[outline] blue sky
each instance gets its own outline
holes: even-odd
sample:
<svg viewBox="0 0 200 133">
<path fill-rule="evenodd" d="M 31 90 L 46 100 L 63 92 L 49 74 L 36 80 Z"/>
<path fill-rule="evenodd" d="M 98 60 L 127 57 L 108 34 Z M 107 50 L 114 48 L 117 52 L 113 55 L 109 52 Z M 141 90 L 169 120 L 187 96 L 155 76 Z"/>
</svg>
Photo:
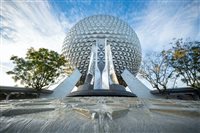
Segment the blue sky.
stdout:
<svg viewBox="0 0 200 133">
<path fill-rule="evenodd" d="M 142 48 L 143 55 L 151 51 L 159 51 L 168 48 L 172 38 L 187 38 L 189 37 L 193 40 L 200 40 L 200 2 L 197 0 L 144 0 L 91 0 L 38 0 L 29 0 L 25 1 L 19 0 L 14 1 L 1 1 L 0 10 L 1 14 L 0 19 L 0 36 L 1 34 L 0 51 L 1 68 L 0 75 L 0 85 L 14 85 L 14 83 L 10 77 L 4 73 L 12 68 L 12 64 L 9 60 L 12 55 L 24 56 L 28 48 L 32 47 L 37 48 L 43 47 L 61 52 L 61 47 L 65 36 L 68 30 L 77 22 L 85 17 L 98 14 L 106 14 L 115 16 L 127 22 L 135 31 L 139 38 Z"/>
</svg>

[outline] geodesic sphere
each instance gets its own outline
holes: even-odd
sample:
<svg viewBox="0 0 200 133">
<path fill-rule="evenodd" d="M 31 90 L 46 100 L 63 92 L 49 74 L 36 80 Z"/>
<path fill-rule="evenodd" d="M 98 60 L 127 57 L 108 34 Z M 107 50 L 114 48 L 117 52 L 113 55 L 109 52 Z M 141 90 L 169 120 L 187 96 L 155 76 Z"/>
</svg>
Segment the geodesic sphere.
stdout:
<svg viewBox="0 0 200 133">
<path fill-rule="evenodd" d="M 132 28 L 125 22 L 115 17 L 106 15 L 95 15 L 97 16 L 92 16 L 85 18 L 80 21 L 74 26 L 71 29 L 68 33 L 64 41 L 63 48 L 63 52 L 73 66 L 79 69 L 82 74 L 83 79 L 86 75 L 89 63 L 90 56 L 92 45 L 95 45 L 96 38 L 107 38 L 107 44 L 110 44 L 112 52 L 113 63 L 117 76 L 121 78 L 120 74 L 124 71 L 126 67 L 134 76 L 138 72 L 141 61 L 141 48 L 139 40 L 136 34 Z"/>
</svg>

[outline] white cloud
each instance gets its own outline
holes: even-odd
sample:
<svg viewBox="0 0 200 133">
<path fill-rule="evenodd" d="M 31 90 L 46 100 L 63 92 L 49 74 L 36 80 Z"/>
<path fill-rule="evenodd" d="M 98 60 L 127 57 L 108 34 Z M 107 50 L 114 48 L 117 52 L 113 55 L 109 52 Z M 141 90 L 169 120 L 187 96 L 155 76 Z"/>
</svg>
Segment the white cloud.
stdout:
<svg viewBox="0 0 200 133">
<path fill-rule="evenodd" d="M 163 2 L 157 3 L 153 1 L 149 5 L 143 18 L 138 26 L 135 30 L 138 35 L 142 45 L 143 53 L 154 50 L 157 51 L 164 49 L 162 48 L 166 48 L 170 45 L 168 45 L 172 40 L 172 38 L 186 38 L 190 37 L 193 39 L 199 39 L 199 29 L 200 7 L 200 3 L 196 1 L 195 1 L 188 3 L 184 3 L 180 1 L 174 2 Z"/>
<path fill-rule="evenodd" d="M 23 2 L 17 1 L 19 2 L 3 2 L 1 9 L 1 28 L 3 29 L 1 32 L 1 43 L 0 54 L 1 60 L 0 85 L 14 85 L 14 82 L 11 81 L 10 76 L 8 76 L 4 73 L 10 68 L 11 70 L 11 63 L 9 60 L 12 55 L 16 55 L 22 57 L 24 56 L 28 48 L 33 47 L 37 49 L 42 47 L 54 50 L 61 53 L 61 48 L 65 35 L 63 26 L 53 13 L 51 7 L 47 1 L 33 2 Z M 65 28 L 72 26 L 69 24 L 67 24 L 67 20 L 65 18 Z"/>
</svg>

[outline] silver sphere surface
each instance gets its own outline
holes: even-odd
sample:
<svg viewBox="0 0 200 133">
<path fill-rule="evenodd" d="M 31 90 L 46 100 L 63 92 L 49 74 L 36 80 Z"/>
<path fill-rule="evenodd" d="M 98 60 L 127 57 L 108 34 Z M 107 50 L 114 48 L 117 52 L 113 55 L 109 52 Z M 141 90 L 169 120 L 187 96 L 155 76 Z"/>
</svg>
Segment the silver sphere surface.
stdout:
<svg viewBox="0 0 200 133">
<path fill-rule="evenodd" d="M 80 70 L 83 80 L 86 75 L 88 67 L 92 45 L 95 45 L 96 38 L 107 38 L 107 43 L 111 46 L 113 62 L 116 73 L 119 79 L 121 78 L 120 74 L 124 71 L 125 68 L 129 70 L 133 75 L 136 75 L 139 69 L 141 61 L 141 48 L 139 40 L 135 32 L 127 23 L 116 17 L 111 16 L 107 15 L 96 15 L 94 16 L 87 17 L 81 20 L 74 26 L 70 30 L 67 34 L 64 42 L 62 50 L 64 55 L 68 58 L 71 64 L 72 65 Z"/>
</svg>

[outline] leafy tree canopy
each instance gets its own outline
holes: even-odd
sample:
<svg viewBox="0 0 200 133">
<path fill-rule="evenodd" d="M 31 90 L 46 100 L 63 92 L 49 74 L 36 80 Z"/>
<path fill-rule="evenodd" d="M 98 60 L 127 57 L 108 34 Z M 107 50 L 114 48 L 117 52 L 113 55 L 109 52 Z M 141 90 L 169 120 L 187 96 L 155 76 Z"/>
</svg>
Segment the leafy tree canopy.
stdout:
<svg viewBox="0 0 200 133">
<path fill-rule="evenodd" d="M 174 39 L 174 41 L 172 43 L 173 47 L 167 51 L 163 51 L 166 53 L 170 66 L 174 68 L 176 70 L 177 76 L 179 76 L 183 77 L 182 80 L 184 82 L 189 86 L 200 89 L 200 42 L 198 41 L 183 41 L 183 39 Z"/>
<path fill-rule="evenodd" d="M 49 49 L 41 48 L 37 51 L 33 48 L 28 49 L 28 50 L 25 58 L 21 58 L 16 56 L 12 56 L 10 60 L 12 60 L 15 65 L 14 69 L 12 71 L 8 71 L 7 74 L 10 74 L 14 76 L 12 78 L 16 81 L 14 82 L 19 81 L 23 84 L 28 87 L 28 86 L 38 90 L 40 90 L 44 87 L 49 85 L 51 83 L 55 82 L 55 80 L 63 71 L 62 67 L 64 66 L 67 61 L 65 60 L 64 56 L 58 54 L 57 52 L 48 50 Z"/>
</svg>

